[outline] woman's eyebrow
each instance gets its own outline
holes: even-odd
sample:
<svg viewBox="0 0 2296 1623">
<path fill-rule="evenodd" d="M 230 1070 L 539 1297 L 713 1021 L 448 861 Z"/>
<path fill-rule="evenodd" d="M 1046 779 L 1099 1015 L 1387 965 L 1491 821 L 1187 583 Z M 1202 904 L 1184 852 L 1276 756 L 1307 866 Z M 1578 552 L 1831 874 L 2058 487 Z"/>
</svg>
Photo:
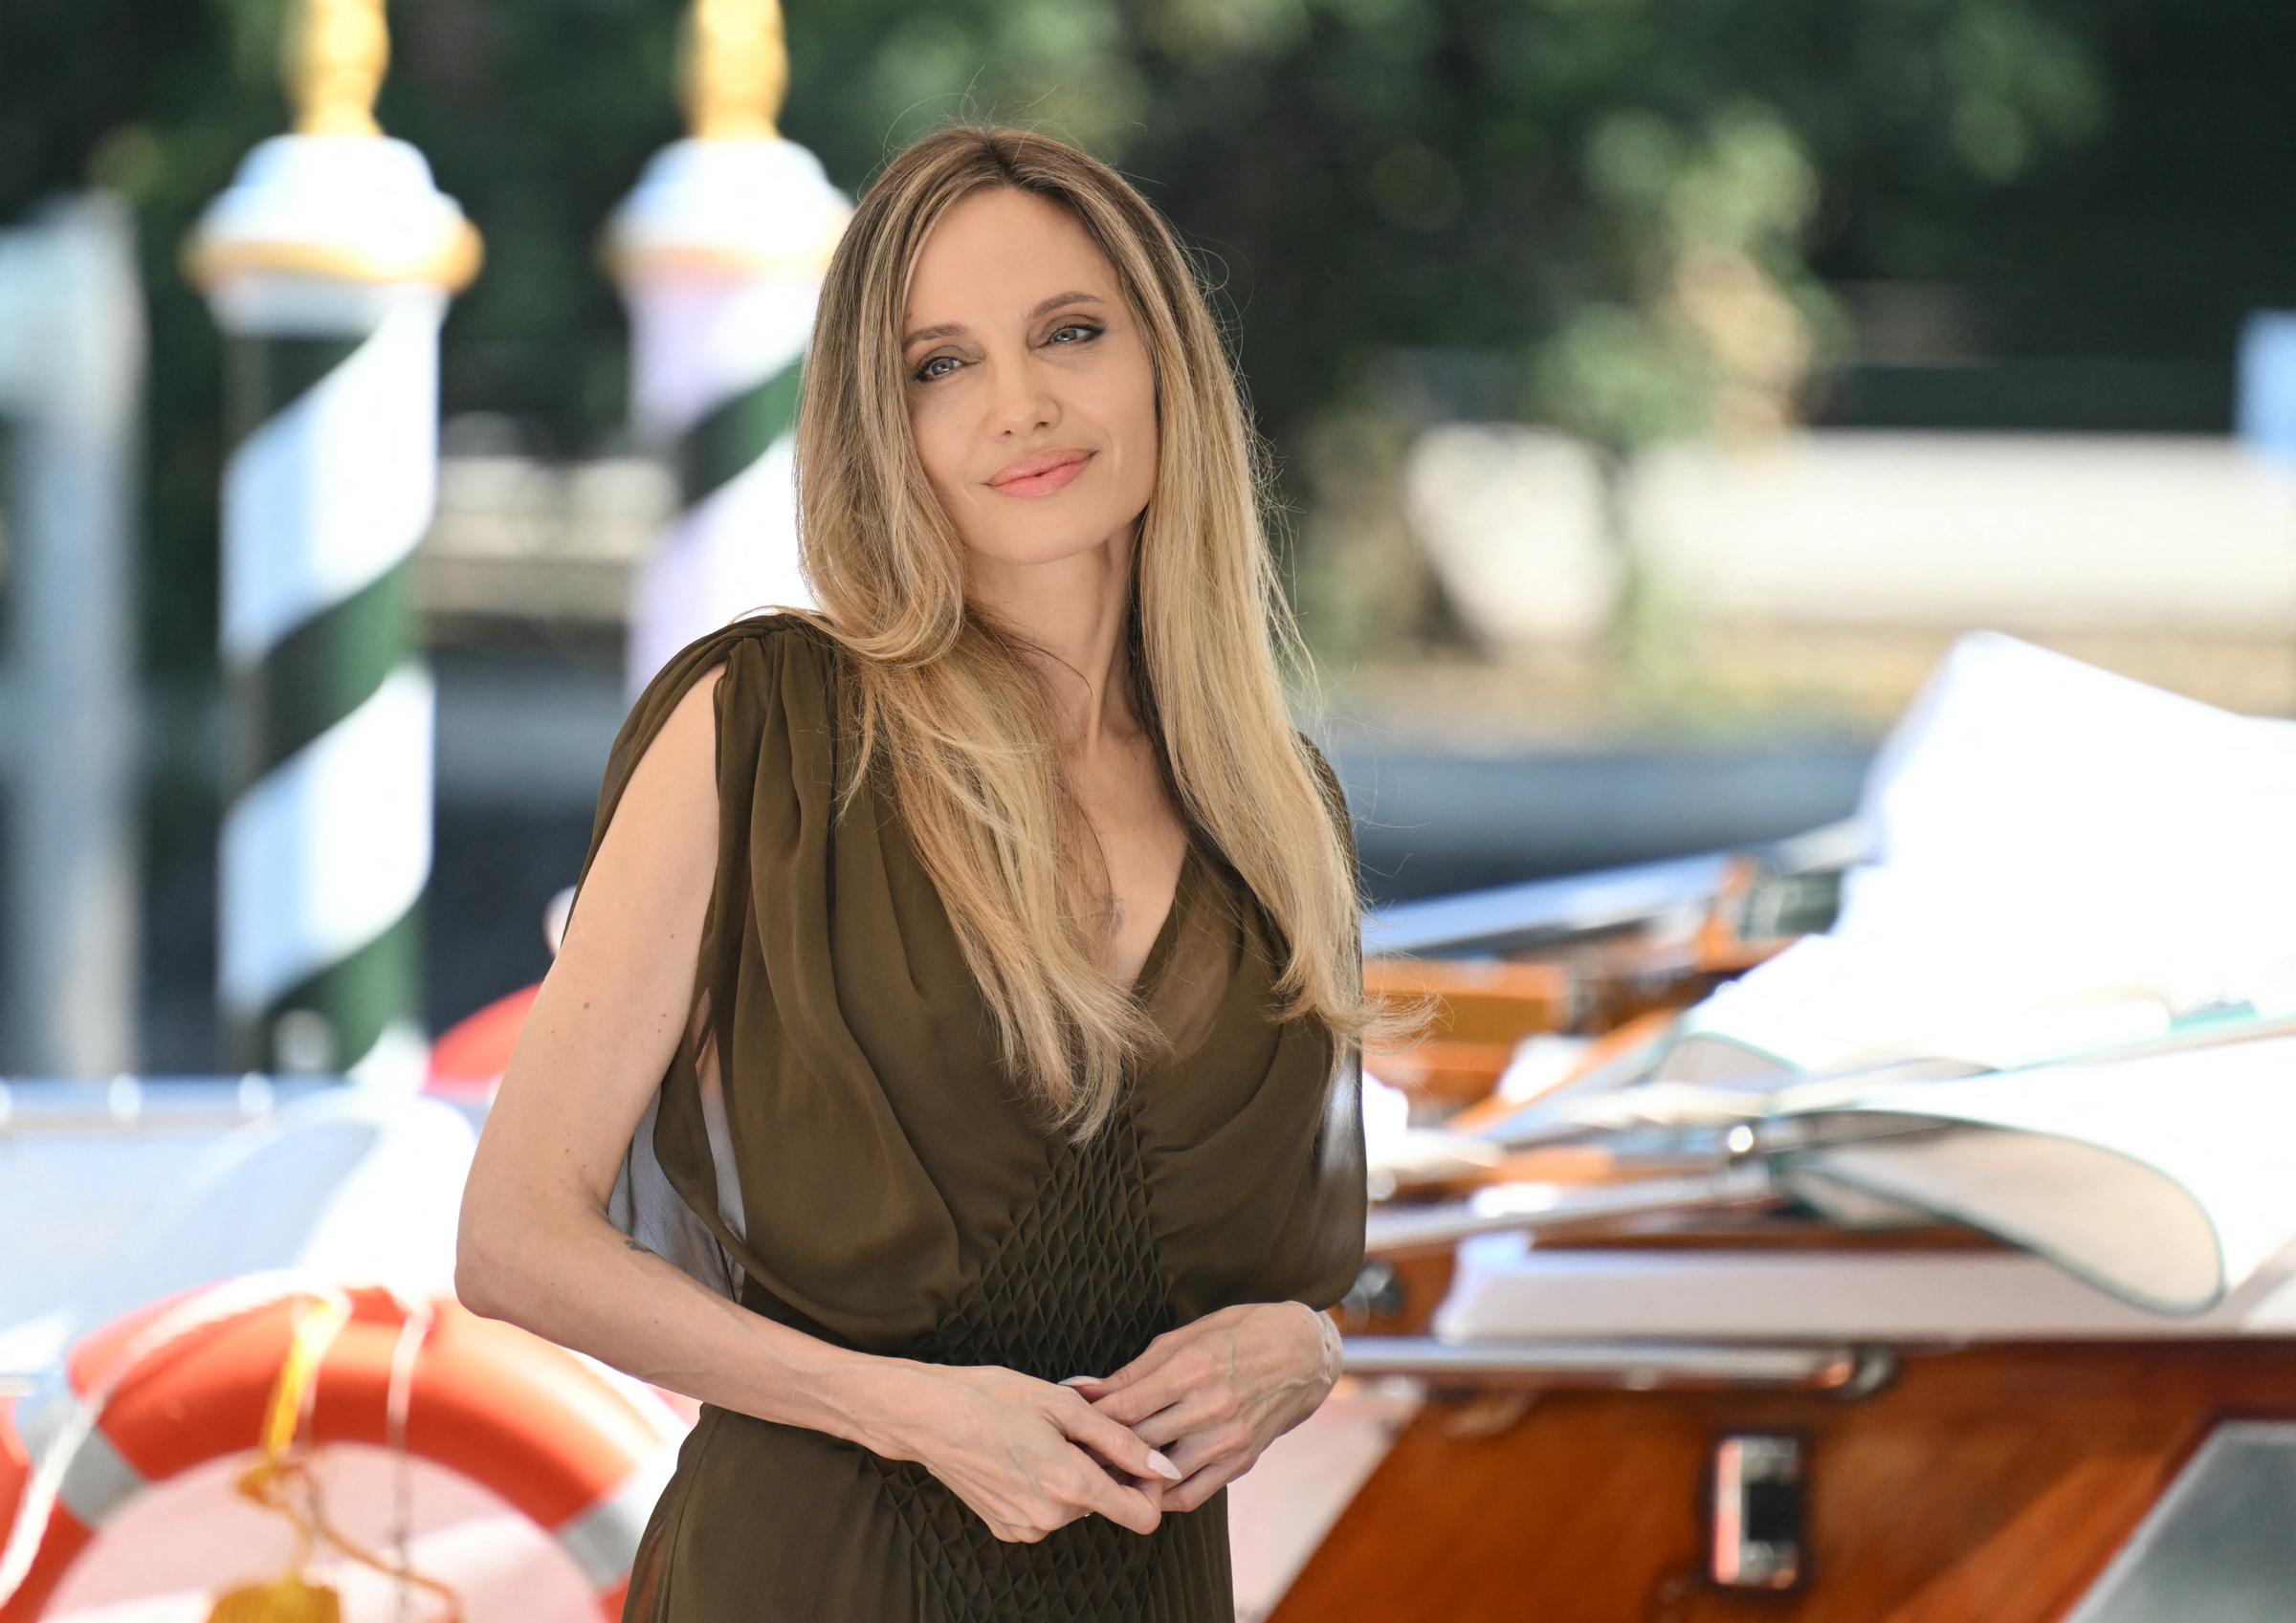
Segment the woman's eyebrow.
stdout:
<svg viewBox="0 0 2296 1623">
<path fill-rule="evenodd" d="M 1071 302 L 1104 303 L 1100 297 L 1086 292 L 1071 291 L 1054 295 L 1041 301 L 1026 314 L 1025 320 L 1033 320 L 1055 307 Z M 932 339 L 967 334 L 969 330 L 962 323 L 951 322 L 917 329 L 906 334 L 901 346 L 904 351 L 917 342 Z"/>
</svg>

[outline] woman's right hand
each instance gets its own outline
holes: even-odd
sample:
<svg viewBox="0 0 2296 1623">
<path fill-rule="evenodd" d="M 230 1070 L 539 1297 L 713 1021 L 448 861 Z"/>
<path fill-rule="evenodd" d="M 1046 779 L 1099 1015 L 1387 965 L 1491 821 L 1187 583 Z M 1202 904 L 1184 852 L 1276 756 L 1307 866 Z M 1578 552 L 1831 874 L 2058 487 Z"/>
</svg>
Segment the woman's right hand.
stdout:
<svg viewBox="0 0 2296 1623">
<path fill-rule="evenodd" d="M 1102 1414 L 1071 1387 L 1045 1382 L 1003 1366 L 914 1366 L 917 1381 L 897 1440 L 901 1455 L 919 1462 L 979 1515 L 1001 1541 L 1031 1544 L 1085 1514 L 1097 1512 L 1137 1533 L 1153 1533 L 1161 1522 L 1161 1484 L 1181 1478 L 1178 1468 L 1123 1425 Z"/>
</svg>

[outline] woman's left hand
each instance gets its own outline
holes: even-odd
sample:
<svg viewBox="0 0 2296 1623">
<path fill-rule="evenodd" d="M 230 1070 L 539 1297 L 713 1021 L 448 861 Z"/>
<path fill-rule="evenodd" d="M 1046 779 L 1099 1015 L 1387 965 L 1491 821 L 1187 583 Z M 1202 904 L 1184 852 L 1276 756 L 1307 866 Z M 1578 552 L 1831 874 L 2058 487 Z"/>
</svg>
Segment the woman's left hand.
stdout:
<svg viewBox="0 0 2296 1623">
<path fill-rule="evenodd" d="M 1328 1316 L 1299 1301 L 1233 1305 L 1158 1336 L 1133 1361 L 1102 1378 L 1070 1381 L 1097 1410 L 1126 1425 L 1152 1447 L 1160 1449 L 1183 1474 L 1180 1481 L 1162 1484 L 1161 1504 L 1165 1510 L 1194 1510 L 1223 1485 L 1247 1472 L 1271 1441 L 1316 1411 L 1339 1374 L 1338 1336 Z"/>
</svg>

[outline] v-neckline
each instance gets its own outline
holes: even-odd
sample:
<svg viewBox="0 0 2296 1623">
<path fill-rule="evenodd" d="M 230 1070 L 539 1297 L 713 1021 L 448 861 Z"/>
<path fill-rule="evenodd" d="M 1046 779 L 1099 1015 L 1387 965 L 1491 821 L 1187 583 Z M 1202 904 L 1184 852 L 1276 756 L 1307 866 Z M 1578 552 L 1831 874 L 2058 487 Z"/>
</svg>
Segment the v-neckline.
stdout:
<svg viewBox="0 0 2296 1623">
<path fill-rule="evenodd" d="M 1125 989 L 1127 996 L 1141 1002 L 1154 989 L 1154 981 L 1164 967 L 1189 892 L 1198 854 L 1195 841 L 1192 837 L 1187 840 L 1171 899 L 1162 920 L 1138 971 Z"/>
</svg>

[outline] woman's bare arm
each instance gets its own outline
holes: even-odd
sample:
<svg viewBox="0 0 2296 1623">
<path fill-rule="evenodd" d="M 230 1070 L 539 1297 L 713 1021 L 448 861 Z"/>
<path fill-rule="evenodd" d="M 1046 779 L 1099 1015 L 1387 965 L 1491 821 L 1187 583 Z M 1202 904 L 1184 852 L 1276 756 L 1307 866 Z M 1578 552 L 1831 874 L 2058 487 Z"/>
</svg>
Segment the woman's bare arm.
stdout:
<svg viewBox="0 0 2296 1623">
<path fill-rule="evenodd" d="M 742 1308 L 622 1234 L 605 1216 L 622 1156 L 671 1060 L 688 1017 L 718 846 L 714 699 L 722 667 L 707 673 L 682 696 L 633 771 L 588 872 L 559 954 L 538 993 L 481 1134 L 461 1206 L 455 1284 L 464 1304 L 661 1386 L 724 1408 L 890 1447 L 889 1424 L 897 1417 L 901 1362 L 843 1349 Z"/>
</svg>

